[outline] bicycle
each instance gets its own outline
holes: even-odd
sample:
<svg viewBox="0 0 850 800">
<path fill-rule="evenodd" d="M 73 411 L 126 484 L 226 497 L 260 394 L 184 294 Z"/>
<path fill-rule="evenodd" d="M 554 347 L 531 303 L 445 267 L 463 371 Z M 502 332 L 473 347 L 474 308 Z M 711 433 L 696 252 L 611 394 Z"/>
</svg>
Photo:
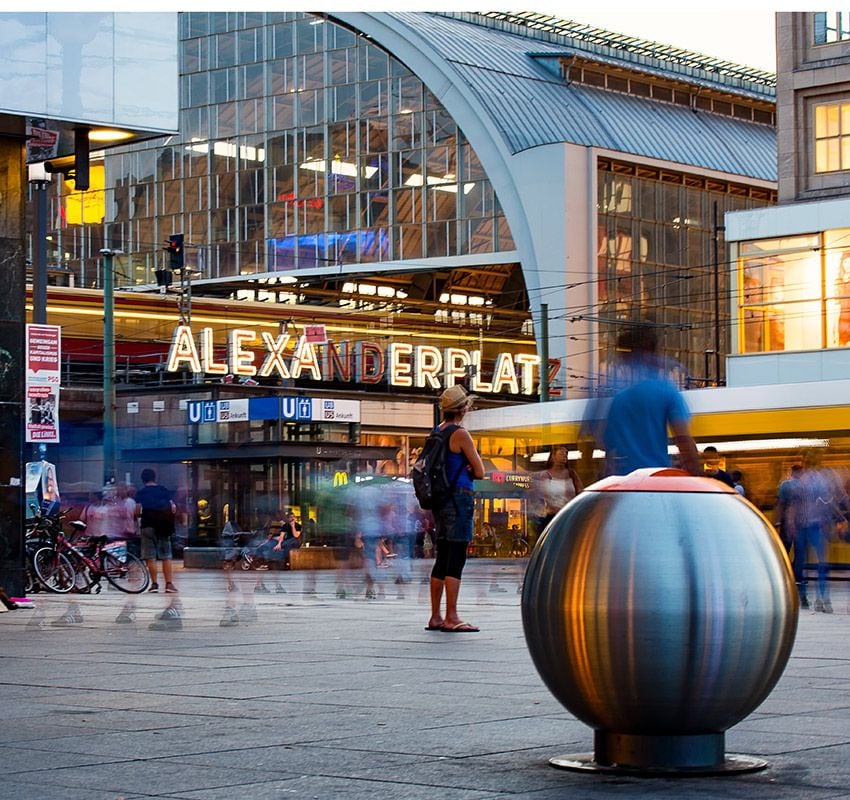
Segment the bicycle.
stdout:
<svg viewBox="0 0 850 800">
<path fill-rule="evenodd" d="M 90 554 L 66 539 L 60 529 L 55 535 L 53 543 L 37 550 L 33 557 L 33 566 L 37 579 L 49 590 L 63 593 L 75 589 L 80 592 L 101 591 L 100 581 L 104 578 L 115 588 L 126 593 L 143 593 L 150 585 L 150 577 L 143 561 L 127 551 L 126 541 L 109 542 L 106 536 L 94 537 L 88 540 L 86 547 L 92 549 Z"/>
<path fill-rule="evenodd" d="M 30 504 L 33 515 L 27 520 L 25 536 L 26 540 L 25 550 L 26 556 L 26 593 L 39 591 L 43 588 L 58 593 L 65 593 L 73 590 L 76 579 L 76 572 L 69 558 L 65 555 L 53 557 L 48 553 L 42 551 L 52 547 L 57 535 L 62 533 L 62 523 L 67 515 L 63 513 L 51 515 L 44 514 L 38 506 Z M 85 529 L 85 523 L 77 520 L 74 525 Z M 40 554 L 36 565 L 36 553 Z"/>
</svg>

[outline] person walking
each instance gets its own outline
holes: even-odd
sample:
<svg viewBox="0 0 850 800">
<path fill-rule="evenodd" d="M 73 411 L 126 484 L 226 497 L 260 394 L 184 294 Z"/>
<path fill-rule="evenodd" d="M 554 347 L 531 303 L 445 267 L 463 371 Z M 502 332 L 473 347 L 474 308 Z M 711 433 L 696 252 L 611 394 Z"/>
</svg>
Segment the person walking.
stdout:
<svg viewBox="0 0 850 800">
<path fill-rule="evenodd" d="M 829 594 L 826 554 L 830 526 L 834 520 L 834 488 L 828 474 L 818 468 L 814 458 L 807 456 L 804 460 L 803 468 L 799 475 L 799 486 L 798 501 L 790 512 L 794 530 L 793 542 L 794 548 L 793 569 L 802 608 L 809 608 L 805 570 L 810 546 L 815 555 L 817 572 L 817 592 L 814 609 L 828 614 L 833 612 Z"/>
<path fill-rule="evenodd" d="M 733 483 L 733 487 L 738 494 L 742 496 L 746 496 L 745 488 L 743 485 L 743 473 L 739 470 L 733 470 L 729 473 Z"/>
<path fill-rule="evenodd" d="M 802 489 L 800 479 L 803 468 L 801 464 L 793 464 L 791 468 L 789 477 L 780 483 L 777 490 L 777 499 L 775 510 L 774 524 L 778 531 L 786 551 L 790 556 L 795 534 L 794 514 L 800 505 Z"/>
<path fill-rule="evenodd" d="M 532 496 L 537 502 L 538 514 L 536 520 L 536 539 L 561 508 L 583 490 L 583 484 L 576 471 L 568 463 L 568 448 L 559 444 L 551 450 L 544 469 L 532 477 Z M 534 541 L 528 543 L 533 546 Z"/>
<path fill-rule="evenodd" d="M 425 629 L 449 632 L 478 632 L 478 628 L 460 619 L 457 609 L 458 596 L 469 544 L 473 537 L 474 507 L 473 480 L 483 478 L 485 473 L 484 464 L 468 431 L 462 427 L 462 422 L 474 399 L 460 384 L 445 389 L 439 398 L 442 420 L 435 430 L 442 431 L 451 428 L 446 451 L 446 470 L 453 487 L 451 496 L 443 505 L 433 511 L 436 530 L 436 556 L 430 580 L 431 615 Z M 445 593 L 445 614 L 441 614 L 442 598 Z"/>
<path fill-rule="evenodd" d="M 166 593 L 178 593 L 173 580 L 171 537 L 175 529 L 176 508 L 167 489 L 156 482 L 156 472 L 151 468 L 142 469 L 141 478 L 144 486 L 137 492 L 136 499 L 137 514 L 140 518 L 140 534 L 141 558 L 146 561 L 151 580 L 149 591 L 156 592 L 159 588 L 157 581 L 157 560 L 161 561 Z"/>
<path fill-rule="evenodd" d="M 637 325 L 621 333 L 616 346 L 622 354 L 614 385 L 615 393 L 601 419 L 592 419 L 605 406 L 598 402 L 590 403 L 591 423 L 606 452 L 606 471 L 612 475 L 625 475 L 636 469 L 652 467 L 670 467 L 671 461 L 668 451 L 668 429 L 672 433 L 683 468 L 692 475 L 703 475 L 701 460 L 690 431 L 690 413 L 679 390 L 667 375 L 669 370 L 657 355 L 658 340 L 654 328 L 644 325 Z"/>
<path fill-rule="evenodd" d="M 704 473 L 706 477 L 711 477 L 723 483 L 731 488 L 735 488 L 735 483 L 730 474 L 720 466 L 721 460 L 719 452 L 715 446 L 710 445 L 705 447 L 703 451 L 704 465 Z"/>
</svg>

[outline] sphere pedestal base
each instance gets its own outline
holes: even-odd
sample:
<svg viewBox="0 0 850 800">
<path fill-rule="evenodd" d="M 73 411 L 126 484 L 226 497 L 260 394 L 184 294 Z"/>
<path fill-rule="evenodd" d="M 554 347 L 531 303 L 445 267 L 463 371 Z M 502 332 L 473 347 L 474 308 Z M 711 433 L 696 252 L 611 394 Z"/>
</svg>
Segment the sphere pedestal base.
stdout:
<svg viewBox="0 0 850 800">
<path fill-rule="evenodd" d="M 724 754 L 725 735 L 721 733 L 700 735 L 648 736 L 595 731 L 594 754 L 575 754 L 560 756 L 550 759 L 549 764 L 560 769 L 651 776 L 702 776 L 745 773 L 765 769 L 768 765 L 766 761 L 741 754 Z"/>
</svg>

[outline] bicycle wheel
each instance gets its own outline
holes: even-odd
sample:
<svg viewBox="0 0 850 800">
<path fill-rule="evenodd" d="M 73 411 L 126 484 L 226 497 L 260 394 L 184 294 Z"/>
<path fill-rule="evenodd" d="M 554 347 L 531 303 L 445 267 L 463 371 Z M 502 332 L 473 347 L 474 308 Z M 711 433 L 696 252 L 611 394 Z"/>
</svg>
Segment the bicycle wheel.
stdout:
<svg viewBox="0 0 850 800">
<path fill-rule="evenodd" d="M 116 588 L 127 593 L 140 593 L 145 591 L 148 587 L 150 579 L 146 566 L 142 560 L 130 553 L 126 553 L 120 558 L 109 552 L 101 552 L 101 567 L 104 575 L 109 583 Z"/>
<path fill-rule="evenodd" d="M 64 554 L 58 553 L 51 547 L 43 547 L 36 551 L 33 557 L 33 569 L 40 584 L 49 590 L 58 593 L 67 593 L 74 587 L 76 574 L 72 564 Z"/>
<path fill-rule="evenodd" d="M 75 576 L 74 585 L 72 590 L 76 593 L 89 593 L 99 580 L 98 576 L 93 573 L 88 564 L 75 549 L 70 548 L 62 554 L 67 556 L 73 567 L 75 572 Z"/>
</svg>

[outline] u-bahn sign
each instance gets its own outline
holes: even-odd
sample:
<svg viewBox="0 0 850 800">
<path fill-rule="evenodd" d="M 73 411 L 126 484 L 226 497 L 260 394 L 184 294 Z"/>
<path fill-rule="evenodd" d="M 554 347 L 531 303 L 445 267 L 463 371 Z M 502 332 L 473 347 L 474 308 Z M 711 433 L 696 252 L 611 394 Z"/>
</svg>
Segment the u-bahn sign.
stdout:
<svg viewBox="0 0 850 800">
<path fill-rule="evenodd" d="M 294 338 L 288 332 L 275 335 L 265 330 L 233 329 L 228 332 L 225 358 L 216 353 L 212 328 L 203 328 L 196 338 L 189 326 L 179 326 L 174 330 L 166 369 L 172 373 L 187 367 L 191 373 L 211 376 L 278 377 L 282 379 L 306 379 L 322 382 L 336 381 L 363 384 L 387 383 L 392 386 L 437 389 L 452 385 L 471 375 L 470 388 L 473 393 L 503 393 L 531 395 L 536 391 L 539 367 L 539 356 L 526 353 L 500 353 L 496 356 L 489 379 L 485 379 L 482 368 L 482 351 L 451 347 L 439 348 L 432 345 L 415 345 L 409 342 L 393 342 L 385 346 L 370 341 L 338 342 L 328 339 L 318 345 L 307 334 Z M 253 349 L 255 343 L 261 343 L 263 349 Z"/>
<path fill-rule="evenodd" d="M 282 420 L 286 422 L 308 421 L 313 422 L 355 423 L 360 422 L 360 401 L 330 398 L 290 397 L 263 397 L 259 398 L 240 398 L 224 400 L 188 401 L 187 406 L 188 422 L 192 424 L 237 422 L 253 420 Z"/>
</svg>

